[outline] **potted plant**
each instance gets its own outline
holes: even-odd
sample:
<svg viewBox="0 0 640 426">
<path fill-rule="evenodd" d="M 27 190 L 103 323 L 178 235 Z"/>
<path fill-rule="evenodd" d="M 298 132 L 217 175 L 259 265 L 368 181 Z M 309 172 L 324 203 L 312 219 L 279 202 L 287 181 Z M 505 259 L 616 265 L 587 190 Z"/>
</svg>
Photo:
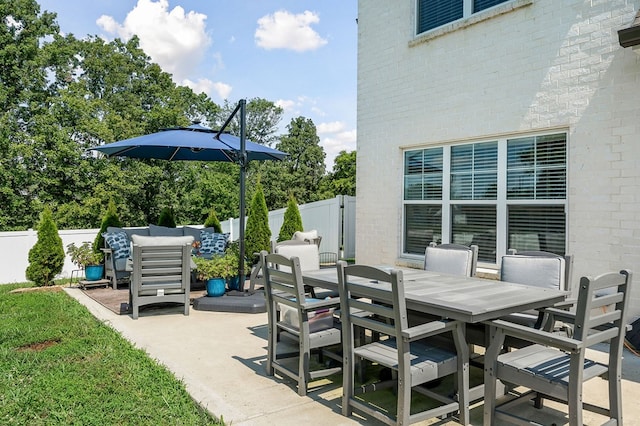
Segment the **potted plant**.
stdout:
<svg viewBox="0 0 640 426">
<path fill-rule="evenodd" d="M 83 242 L 79 247 L 74 243 L 67 244 L 67 253 L 70 257 L 72 262 L 81 268 L 85 270 L 85 278 L 89 281 L 95 281 L 102 278 L 104 271 L 104 266 L 102 263 L 104 258 L 103 253 L 94 251 L 91 242 Z"/>
<path fill-rule="evenodd" d="M 199 278 L 206 281 L 207 295 L 215 297 L 221 296 L 225 293 L 226 285 L 226 280 L 237 273 L 237 263 L 231 256 L 223 255 L 215 255 L 210 258 L 195 257 L 193 258 Z"/>
<path fill-rule="evenodd" d="M 226 250 L 225 256 L 229 259 L 229 263 L 234 266 L 234 272 L 232 276 L 227 278 L 227 285 L 230 290 L 242 290 L 239 281 L 239 277 L 238 273 L 239 269 L 240 252 L 239 247 L 239 241 L 238 240 L 231 242 Z M 249 277 L 251 270 L 251 263 L 248 257 L 245 255 L 244 268 L 245 277 Z"/>
</svg>

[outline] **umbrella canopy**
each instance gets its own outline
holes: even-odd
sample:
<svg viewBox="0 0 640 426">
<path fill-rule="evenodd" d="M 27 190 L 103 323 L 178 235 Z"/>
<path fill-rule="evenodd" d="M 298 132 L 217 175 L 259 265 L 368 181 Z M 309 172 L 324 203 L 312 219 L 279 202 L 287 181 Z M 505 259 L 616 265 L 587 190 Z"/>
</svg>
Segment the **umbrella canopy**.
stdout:
<svg viewBox="0 0 640 426">
<path fill-rule="evenodd" d="M 246 140 L 246 100 L 242 99 L 220 130 L 216 131 L 197 124 L 186 127 L 164 129 L 156 133 L 137 137 L 90 148 L 109 156 L 114 156 L 144 159 L 161 159 L 171 161 L 214 161 L 233 162 L 240 165 L 240 205 L 239 238 L 240 260 L 239 268 L 240 286 L 244 286 L 244 261 L 245 247 L 244 243 L 245 217 L 245 179 L 247 162 L 253 160 L 281 160 L 287 157 L 286 153 Z M 240 112 L 240 137 L 223 132 L 227 126 L 238 112 Z"/>
<path fill-rule="evenodd" d="M 241 150 L 241 142 L 239 137 L 207 128 L 198 124 L 194 124 L 188 127 L 182 127 L 163 129 L 156 133 L 136 137 L 91 148 L 109 156 L 119 156 L 146 159 L 162 159 L 172 161 L 211 161 L 238 162 Z M 256 160 L 281 160 L 288 154 L 247 140 L 245 148 L 247 161 Z"/>
</svg>

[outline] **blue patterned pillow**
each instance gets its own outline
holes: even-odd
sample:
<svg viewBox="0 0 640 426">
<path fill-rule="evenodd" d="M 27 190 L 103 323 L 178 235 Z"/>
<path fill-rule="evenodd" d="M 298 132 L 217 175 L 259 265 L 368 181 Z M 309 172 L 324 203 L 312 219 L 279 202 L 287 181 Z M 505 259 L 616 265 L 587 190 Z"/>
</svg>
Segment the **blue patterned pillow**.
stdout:
<svg viewBox="0 0 640 426">
<path fill-rule="evenodd" d="M 130 257 L 130 243 L 126 233 L 124 232 L 113 232 L 111 233 L 106 233 L 102 234 L 113 253 L 114 259 L 119 259 L 126 258 Z"/>
<path fill-rule="evenodd" d="M 200 252 L 203 254 L 224 254 L 227 245 L 229 234 L 223 234 L 210 232 L 206 231 L 202 231 L 200 241 L 201 239 L 201 243 Z"/>
</svg>

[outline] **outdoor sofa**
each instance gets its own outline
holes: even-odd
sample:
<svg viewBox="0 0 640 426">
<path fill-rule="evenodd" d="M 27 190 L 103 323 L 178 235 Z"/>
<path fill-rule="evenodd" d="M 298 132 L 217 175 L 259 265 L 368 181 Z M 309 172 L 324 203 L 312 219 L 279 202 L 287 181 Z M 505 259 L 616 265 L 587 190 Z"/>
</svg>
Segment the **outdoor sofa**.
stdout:
<svg viewBox="0 0 640 426">
<path fill-rule="evenodd" d="M 103 234 L 106 246 L 102 249 L 105 254 L 105 278 L 111 281 L 113 289 L 117 289 L 118 283 L 128 282 L 133 268 L 131 236 L 136 235 L 149 237 L 192 236 L 194 241 L 192 254 L 204 257 L 210 257 L 215 254 L 224 253 L 228 243 L 229 234 L 216 233 L 213 228 L 200 228 L 187 226 L 172 228 L 150 224 L 146 227 L 126 228 L 108 227 L 107 232 Z"/>
</svg>

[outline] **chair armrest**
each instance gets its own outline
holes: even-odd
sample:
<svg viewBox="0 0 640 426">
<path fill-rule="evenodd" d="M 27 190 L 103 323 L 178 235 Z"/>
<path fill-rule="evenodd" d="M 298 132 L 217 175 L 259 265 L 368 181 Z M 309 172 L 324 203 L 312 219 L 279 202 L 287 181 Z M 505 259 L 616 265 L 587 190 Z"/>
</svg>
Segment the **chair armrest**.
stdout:
<svg viewBox="0 0 640 426">
<path fill-rule="evenodd" d="M 112 249 L 107 247 L 104 247 L 102 248 L 99 249 L 106 255 L 107 254 L 112 254 Z"/>
<path fill-rule="evenodd" d="M 460 321 L 444 320 L 437 320 L 415 326 L 402 331 L 402 336 L 405 340 L 412 341 L 418 340 L 427 337 L 449 331 L 460 325 Z"/>
<path fill-rule="evenodd" d="M 564 336 L 518 324 L 509 322 L 504 320 L 494 320 L 485 322 L 485 324 L 503 331 L 505 335 L 513 336 L 526 341 L 543 345 L 554 347 L 561 350 L 569 352 L 577 352 L 583 347 L 584 343 L 578 340 Z"/>
</svg>

